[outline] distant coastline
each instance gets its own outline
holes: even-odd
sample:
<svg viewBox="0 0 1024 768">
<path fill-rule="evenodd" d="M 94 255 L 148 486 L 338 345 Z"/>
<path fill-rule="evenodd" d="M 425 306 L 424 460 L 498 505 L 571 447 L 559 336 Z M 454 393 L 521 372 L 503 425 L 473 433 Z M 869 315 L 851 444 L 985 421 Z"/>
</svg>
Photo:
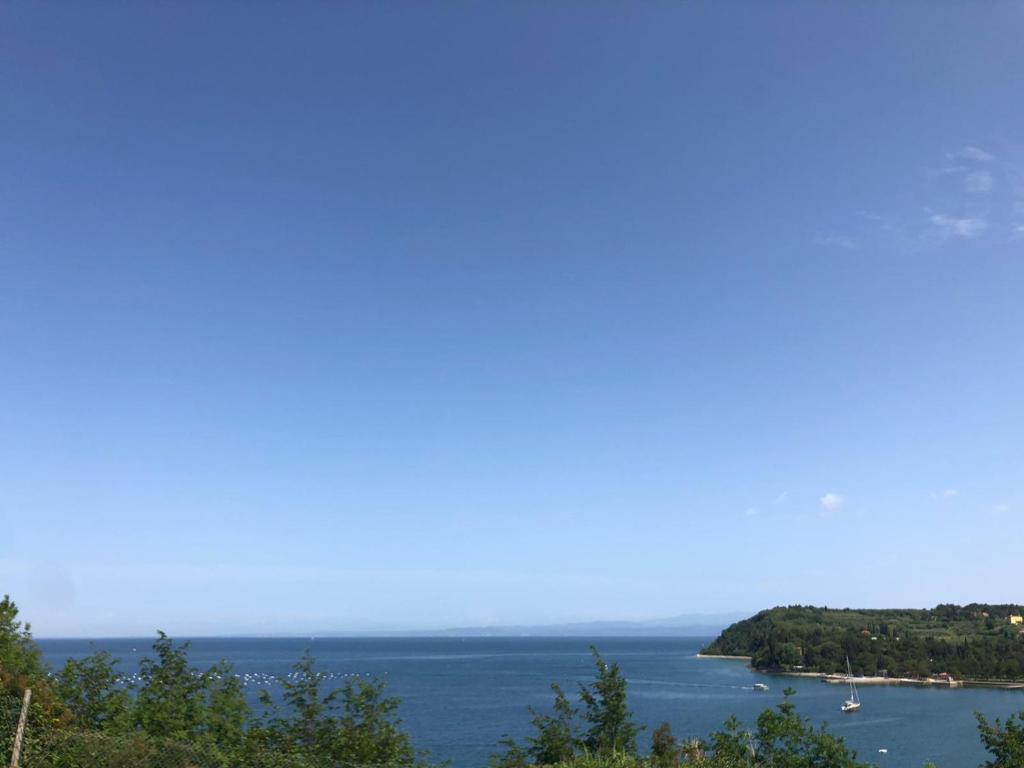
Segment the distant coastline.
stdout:
<svg viewBox="0 0 1024 768">
<path fill-rule="evenodd" d="M 367 636 L 419 638 L 484 637 L 502 638 L 509 637 L 714 637 L 747 614 L 737 612 L 683 614 L 664 618 L 645 620 L 598 620 L 550 624 L 466 626 L 424 630 L 380 630 L 373 632 L 322 630 L 310 633 L 319 638 L 340 637 L 363 637 Z"/>
</svg>

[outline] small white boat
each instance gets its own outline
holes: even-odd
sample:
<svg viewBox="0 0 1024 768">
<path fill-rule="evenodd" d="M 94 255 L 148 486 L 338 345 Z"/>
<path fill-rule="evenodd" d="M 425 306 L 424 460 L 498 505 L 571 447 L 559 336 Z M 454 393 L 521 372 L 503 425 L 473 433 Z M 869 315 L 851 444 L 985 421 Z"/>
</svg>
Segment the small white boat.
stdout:
<svg viewBox="0 0 1024 768">
<path fill-rule="evenodd" d="M 859 710 L 861 705 L 856 687 L 853 681 L 852 671 L 849 659 L 847 656 L 848 677 L 850 686 L 850 698 L 843 702 L 840 710 L 844 713 L 854 712 Z"/>
<path fill-rule="evenodd" d="M 753 690 L 763 692 L 769 691 L 769 686 L 763 683 L 755 683 L 753 686 Z"/>
</svg>

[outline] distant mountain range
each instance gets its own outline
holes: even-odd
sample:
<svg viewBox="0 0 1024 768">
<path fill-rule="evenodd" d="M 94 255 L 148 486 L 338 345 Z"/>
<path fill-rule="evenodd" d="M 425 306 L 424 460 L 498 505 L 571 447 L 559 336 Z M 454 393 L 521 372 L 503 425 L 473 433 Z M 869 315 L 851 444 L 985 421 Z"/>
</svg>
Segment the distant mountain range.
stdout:
<svg viewBox="0 0 1024 768">
<path fill-rule="evenodd" d="M 554 637 L 559 636 L 578 637 L 601 636 L 714 636 L 730 625 L 746 617 L 746 613 L 730 612 L 724 613 L 685 614 L 672 617 L 639 621 L 611 620 L 539 625 L 500 625 L 477 627 L 458 627 L 434 630 L 424 630 L 365 632 L 327 631 L 315 633 L 318 637 L 340 637 L 372 634 L 378 636 L 411 637 L 498 637 L 521 636 Z"/>
</svg>

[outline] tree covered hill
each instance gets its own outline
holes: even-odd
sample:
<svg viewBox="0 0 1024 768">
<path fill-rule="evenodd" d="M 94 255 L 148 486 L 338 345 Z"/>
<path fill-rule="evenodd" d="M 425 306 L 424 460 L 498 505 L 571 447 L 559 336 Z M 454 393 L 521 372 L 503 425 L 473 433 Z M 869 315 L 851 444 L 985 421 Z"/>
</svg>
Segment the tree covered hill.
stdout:
<svg viewBox="0 0 1024 768">
<path fill-rule="evenodd" d="M 1013 617 L 1024 615 L 1024 606 L 1013 604 L 990 605 L 976 603 L 965 606 L 943 604 L 931 609 L 834 609 L 805 606 L 777 607 L 760 612 L 727 628 L 702 653 L 709 655 L 750 655 L 754 668 L 770 671 L 802 670 L 828 673 L 845 672 L 845 659 L 849 657 L 855 674 L 924 677 L 945 673 L 965 679 L 1024 680 L 1024 626 Z"/>
</svg>

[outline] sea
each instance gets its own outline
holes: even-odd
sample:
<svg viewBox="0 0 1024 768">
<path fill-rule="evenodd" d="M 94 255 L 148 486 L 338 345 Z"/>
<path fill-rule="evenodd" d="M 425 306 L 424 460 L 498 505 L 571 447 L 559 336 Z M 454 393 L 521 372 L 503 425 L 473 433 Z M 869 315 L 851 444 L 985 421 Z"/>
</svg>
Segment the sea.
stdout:
<svg viewBox="0 0 1024 768">
<path fill-rule="evenodd" d="M 865 761 L 891 768 L 919 768 L 928 760 L 943 768 L 976 768 L 987 756 L 979 741 L 974 712 L 1001 718 L 1024 709 L 1024 691 L 863 686 L 859 691 L 863 706 L 858 713 L 843 714 L 838 710 L 848 690 L 810 678 L 768 676 L 753 671 L 741 660 L 699 658 L 696 653 L 712 638 L 692 637 L 446 637 L 442 638 L 199 638 L 192 640 L 188 658 L 201 670 L 222 659 L 231 663 L 245 685 L 246 695 L 255 703 L 261 689 L 277 696 L 281 689 L 278 681 L 307 648 L 315 655 L 318 666 L 338 687 L 351 675 L 375 676 L 386 681 L 388 693 L 401 699 L 400 715 L 417 748 L 428 751 L 433 761 L 448 761 L 453 768 L 484 768 L 505 735 L 520 739 L 530 732 L 528 706 L 543 710 L 552 703 L 551 683 L 556 682 L 570 691 L 595 674 L 590 646 L 597 647 L 607 661 L 619 663 L 627 679 L 629 702 L 637 720 L 647 727 L 640 743 L 646 747 L 652 730 L 667 721 L 678 738 L 709 735 L 734 714 L 751 727 L 762 710 L 781 703 L 786 686 L 794 688 L 797 712 L 841 737 Z M 150 652 L 151 639 L 116 639 L 99 640 L 43 639 L 38 641 L 48 663 L 56 669 L 67 659 L 106 649 L 120 660 L 120 668 L 126 676 L 136 673 L 139 659 Z M 757 682 L 768 684 L 769 692 L 754 691 Z"/>
</svg>

